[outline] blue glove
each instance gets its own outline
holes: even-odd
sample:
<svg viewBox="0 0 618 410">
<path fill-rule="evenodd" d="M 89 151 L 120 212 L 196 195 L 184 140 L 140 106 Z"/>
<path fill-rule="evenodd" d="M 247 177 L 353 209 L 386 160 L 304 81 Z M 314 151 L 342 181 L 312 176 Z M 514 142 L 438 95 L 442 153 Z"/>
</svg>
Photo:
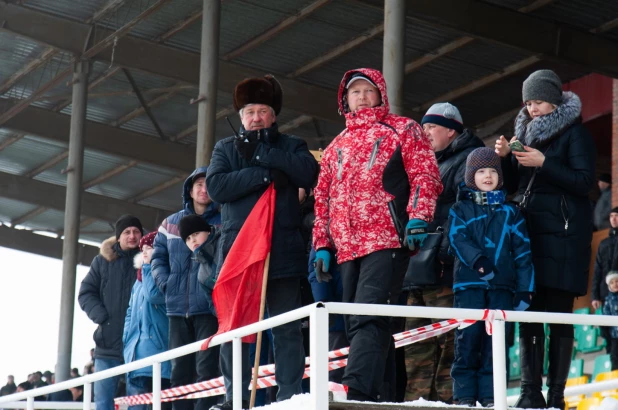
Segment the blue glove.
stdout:
<svg viewBox="0 0 618 410">
<path fill-rule="evenodd" d="M 422 245 L 428 234 L 427 229 L 428 224 L 424 221 L 419 219 L 413 219 L 408 222 L 406 229 L 406 235 L 408 247 L 412 251 L 419 249 Z"/>
<path fill-rule="evenodd" d="M 316 278 L 319 283 L 328 282 L 332 279 L 332 274 L 328 273 L 330 265 L 331 255 L 330 251 L 324 248 L 317 251 L 315 260 L 314 264 L 316 273 Z"/>
<path fill-rule="evenodd" d="M 494 273 L 495 267 L 493 263 L 485 256 L 481 256 L 474 264 L 474 269 L 479 271 L 481 280 L 488 281 L 494 278 L 495 274 Z"/>
<path fill-rule="evenodd" d="M 525 311 L 530 306 L 531 298 L 532 294 L 528 292 L 516 292 L 513 303 L 514 309 L 514 310 L 519 311 Z"/>
</svg>

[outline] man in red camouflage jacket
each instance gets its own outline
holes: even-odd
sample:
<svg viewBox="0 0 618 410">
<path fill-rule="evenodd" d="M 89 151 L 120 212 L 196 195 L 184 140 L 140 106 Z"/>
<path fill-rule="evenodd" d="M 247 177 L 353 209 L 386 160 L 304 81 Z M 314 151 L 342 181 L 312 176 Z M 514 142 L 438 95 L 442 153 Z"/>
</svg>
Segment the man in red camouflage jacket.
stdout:
<svg viewBox="0 0 618 410">
<path fill-rule="evenodd" d="M 313 233 L 313 244 L 316 250 L 316 272 L 318 280 L 330 280 L 329 265 L 335 252 L 340 265 L 344 291 L 343 302 L 382 304 L 396 303 L 408 265 L 410 250 L 420 247 L 427 235 L 427 224 L 432 220 L 437 197 L 442 190 L 440 175 L 431 145 L 419 124 L 408 118 L 390 114 L 385 81 L 381 73 L 373 69 L 362 68 L 346 72 L 340 85 L 338 94 L 340 111 L 346 117 L 346 129 L 325 149 L 321 164 L 321 170 L 315 192 L 315 223 Z M 351 348 L 343 381 L 348 390 L 348 400 L 379 401 L 388 350 L 391 339 L 388 317 L 352 315 L 346 318 L 346 327 Z"/>
</svg>

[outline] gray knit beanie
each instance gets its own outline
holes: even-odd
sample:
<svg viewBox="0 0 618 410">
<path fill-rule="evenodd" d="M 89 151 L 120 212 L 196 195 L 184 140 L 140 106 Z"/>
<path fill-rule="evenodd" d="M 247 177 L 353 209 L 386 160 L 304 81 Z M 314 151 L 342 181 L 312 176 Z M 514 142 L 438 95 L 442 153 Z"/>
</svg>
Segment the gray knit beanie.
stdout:
<svg viewBox="0 0 618 410">
<path fill-rule="evenodd" d="M 437 124 L 456 131 L 461 134 L 464 129 L 462 117 L 457 107 L 447 102 L 442 103 L 436 103 L 431 106 L 422 119 L 421 126 L 427 123 Z"/>
<path fill-rule="evenodd" d="M 552 70 L 539 70 L 534 72 L 523 82 L 522 93 L 523 101 L 539 100 L 556 105 L 560 105 L 562 102 L 562 83 L 559 77 Z"/>
<path fill-rule="evenodd" d="M 503 178 L 501 166 L 501 159 L 491 147 L 481 147 L 472 151 L 468 156 L 466 162 L 466 166 L 464 180 L 467 187 L 475 190 L 479 190 L 475 182 L 475 174 L 479 169 L 486 168 L 494 168 L 498 173 L 498 184 L 496 189 L 500 189 L 503 184 Z"/>
</svg>

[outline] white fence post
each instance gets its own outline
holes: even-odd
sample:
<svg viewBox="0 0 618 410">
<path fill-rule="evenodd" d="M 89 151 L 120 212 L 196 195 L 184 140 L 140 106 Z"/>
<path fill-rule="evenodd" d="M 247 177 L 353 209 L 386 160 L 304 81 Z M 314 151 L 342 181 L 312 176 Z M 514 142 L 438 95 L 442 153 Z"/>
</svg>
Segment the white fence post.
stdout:
<svg viewBox="0 0 618 410">
<path fill-rule="evenodd" d="M 235 337 L 233 340 L 233 379 L 232 383 L 233 389 L 233 410 L 242 410 L 242 396 L 243 392 L 242 383 L 242 339 L 239 337 Z"/>
<path fill-rule="evenodd" d="M 315 410 L 323 410 L 329 408 L 328 399 L 328 336 L 329 316 L 328 311 L 322 304 L 316 304 L 311 311 L 310 318 L 310 380 L 311 408 Z"/>
<path fill-rule="evenodd" d="M 152 410 L 161 410 L 161 362 L 154 362 L 152 365 L 152 390 L 153 388 Z"/>
<path fill-rule="evenodd" d="M 27 410 L 34 410 L 34 397 L 32 396 L 28 397 L 27 398 Z"/>
<path fill-rule="evenodd" d="M 85 383 L 83 386 L 83 410 L 91 410 L 92 387 L 92 383 Z"/>
<path fill-rule="evenodd" d="M 495 319 L 493 322 L 492 347 L 493 367 L 494 395 L 494 410 L 507 410 L 506 389 L 506 360 L 505 356 L 506 352 L 505 341 L 505 321 L 500 319 Z"/>
</svg>

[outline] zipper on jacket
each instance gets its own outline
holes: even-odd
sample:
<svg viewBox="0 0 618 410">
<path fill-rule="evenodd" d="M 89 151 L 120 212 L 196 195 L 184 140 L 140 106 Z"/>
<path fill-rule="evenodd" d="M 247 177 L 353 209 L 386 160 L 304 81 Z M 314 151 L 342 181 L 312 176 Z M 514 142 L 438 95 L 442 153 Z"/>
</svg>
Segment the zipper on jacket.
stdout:
<svg viewBox="0 0 618 410">
<path fill-rule="evenodd" d="M 565 222 L 564 228 L 566 232 L 568 229 L 569 224 L 568 211 L 568 204 L 564 195 L 561 195 L 561 206 L 560 204 L 561 212 L 562 216 Z M 566 207 L 566 214 L 563 208 L 563 204 L 565 209 Z"/>
<path fill-rule="evenodd" d="M 337 149 L 338 164 L 337 179 L 340 180 L 342 179 L 343 167 L 343 155 L 341 149 Z"/>
<path fill-rule="evenodd" d="M 416 188 L 414 196 L 412 208 L 415 209 L 416 209 L 417 206 L 420 193 L 420 185 L 417 185 Z"/>
<path fill-rule="evenodd" d="M 379 146 L 381 142 L 385 137 L 383 136 L 376 140 L 374 144 L 372 152 L 370 158 L 367 168 L 368 170 L 371 169 L 375 162 L 379 148 Z"/>
</svg>

